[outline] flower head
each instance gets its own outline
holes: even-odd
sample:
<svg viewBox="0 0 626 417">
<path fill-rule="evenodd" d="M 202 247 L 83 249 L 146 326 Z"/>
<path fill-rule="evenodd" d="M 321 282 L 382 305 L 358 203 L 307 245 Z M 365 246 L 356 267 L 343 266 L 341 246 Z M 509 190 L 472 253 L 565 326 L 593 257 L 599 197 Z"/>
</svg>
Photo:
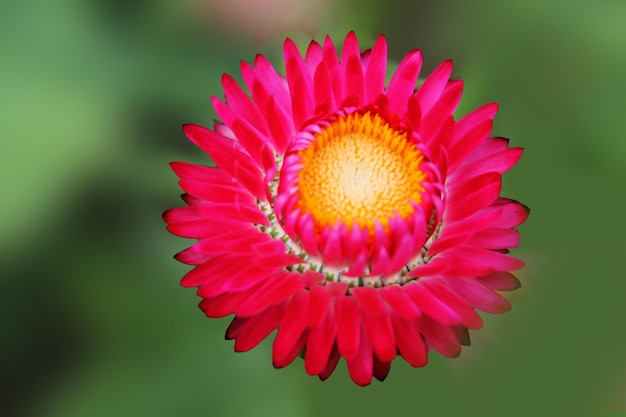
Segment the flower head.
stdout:
<svg viewBox="0 0 626 417">
<path fill-rule="evenodd" d="M 225 101 L 213 97 L 213 105 L 222 122 L 209 129 L 195 125 L 184 125 L 185 135 L 211 157 L 216 167 L 173 162 L 187 206 L 169 210 L 163 215 L 172 233 L 198 242 L 177 255 L 177 260 L 195 267 L 181 280 L 184 287 L 198 287 L 202 310 L 210 317 L 234 316 L 225 338 L 235 340 L 235 351 L 250 350 L 277 328 L 272 351 L 274 367 L 284 367 L 303 354 L 306 372 L 326 379 L 343 356 L 352 379 L 359 385 L 368 385 L 373 376 L 383 381 L 398 354 L 414 367 L 425 366 L 430 349 L 454 358 L 469 341 L 468 329 L 479 329 L 483 322 L 475 309 L 498 314 L 510 309 L 508 301 L 496 292 L 515 290 L 520 282 L 509 272 L 522 268 L 523 262 L 507 254 L 520 241 L 516 227 L 525 221 L 529 210 L 518 202 L 500 197 L 501 175 L 517 162 L 523 149 L 509 148 L 507 139 L 489 137 L 497 104 L 488 104 L 455 121 L 453 114 L 461 97 L 463 82 L 451 79 L 452 63 L 446 60 L 416 88 L 423 57 L 418 49 L 407 54 L 385 86 L 387 55 L 385 37 L 379 37 L 372 49 L 361 54 L 355 33 L 349 33 L 339 56 L 329 37 L 322 45 L 311 43 L 303 59 L 292 40 L 285 41 L 286 76 L 281 76 L 263 56 L 257 56 L 253 66 L 243 63 L 240 69 L 250 96 L 228 74 L 222 77 Z"/>
</svg>

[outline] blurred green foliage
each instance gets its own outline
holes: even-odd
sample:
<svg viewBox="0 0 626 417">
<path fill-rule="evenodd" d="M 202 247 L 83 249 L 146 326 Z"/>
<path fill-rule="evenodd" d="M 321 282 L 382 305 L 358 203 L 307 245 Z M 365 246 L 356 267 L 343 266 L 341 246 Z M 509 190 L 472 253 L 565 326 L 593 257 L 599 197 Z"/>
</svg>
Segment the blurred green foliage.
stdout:
<svg viewBox="0 0 626 417">
<path fill-rule="evenodd" d="M 505 176 L 504 194 L 519 199 L 534 210 L 522 230 L 522 246 L 515 253 L 528 261 L 511 314 L 485 318 L 485 329 L 472 333 L 474 344 L 452 361 L 431 353 L 429 366 L 416 370 L 397 360 L 387 381 L 363 389 L 352 385 L 343 364 L 325 384 L 305 374 L 301 360 L 281 371 L 272 369 L 269 342 L 246 354 L 232 354 L 232 343 L 221 340 L 228 320 L 206 320 L 198 309 L 194 292 L 177 286 L 186 269 L 170 257 L 190 243 L 167 234 L 159 215 L 164 209 L 179 205 L 177 181 L 166 164 L 175 159 L 207 164 L 208 158 L 186 141 L 180 130 L 180 123 L 212 124 L 211 94 L 221 97 L 220 76 L 225 72 L 238 76 L 239 60 L 252 61 L 256 52 L 266 53 L 278 66 L 284 32 L 258 39 L 216 30 L 194 1 L 27 0 L 0 4 L 0 74 L 1 184 L 0 321 L 3 331 L 0 353 L 0 415 L 66 417 L 208 415 L 248 416 L 443 415 L 606 415 L 626 410 L 626 339 L 622 329 L 626 311 L 623 257 L 625 229 L 623 191 L 626 174 L 626 130 L 623 123 L 626 63 L 626 3 L 617 1 L 479 1 L 407 2 L 397 0 L 338 3 L 332 17 L 320 19 L 317 38 L 328 32 L 339 42 L 348 30 L 355 29 L 364 47 L 382 32 L 388 36 L 391 57 L 397 61 L 410 49 L 423 48 L 427 72 L 447 58 L 455 59 L 455 75 L 467 81 L 459 115 L 491 100 L 501 103 L 493 134 L 510 137 L 513 145 L 527 148 L 521 163 Z M 305 46 L 308 36 L 294 28 L 288 33 Z"/>
</svg>

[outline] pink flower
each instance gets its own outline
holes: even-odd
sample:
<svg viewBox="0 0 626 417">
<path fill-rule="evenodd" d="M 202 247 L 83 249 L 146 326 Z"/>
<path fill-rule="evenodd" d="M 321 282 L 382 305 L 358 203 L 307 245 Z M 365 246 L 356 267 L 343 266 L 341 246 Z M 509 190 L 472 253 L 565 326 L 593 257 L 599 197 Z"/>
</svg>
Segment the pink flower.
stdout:
<svg viewBox="0 0 626 417">
<path fill-rule="evenodd" d="M 286 76 L 279 75 L 265 57 L 258 55 L 253 66 L 243 63 L 240 70 L 251 97 L 227 74 L 222 78 L 226 101 L 213 97 L 213 105 L 222 122 L 209 129 L 195 125 L 184 125 L 186 136 L 210 156 L 216 167 L 176 162 L 171 167 L 181 179 L 185 207 L 171 209 L 163 215 L 171 233 L 198 241 L 177 255 L 178 261 L 195 266 L 181 281 L 184 287 L 198 287 L 202 310 L 210 317 L 235 316 L 225 335 L 235 341 L 235 351 L 248 351 L 278 328 L 272 349 L 274 367 L 284 367 L 302 354 L 307 373 L 327 379 L 342 356 L 352 379 L 359 385 L 368 385 L 373 376 L 383 381 L 398 354 L 414 367 L 426 366 L 429 349 L 454 358 L 469 341 L 468 329 L 479 329 L 483 322 L 475 309 L 498 314 L 510 310 L 510 303 L 495 291 L 516 290 L 520 282 L 509 272 L 523 268 L 524 262 L 508 255 L 508 249 L 518 246 L 519 235 L 515 227 L 524 222 L 530 210 L 516 201 L 500 197 L 501 175 L 517 163 L 523 149 L 509 148 L 507 139 L 489 137 L 497 104 L 488 104 L 455 121 L 453 114 L 462 94 L 463 81 L 451 80 L 452 62 L 444 62 L 415 90 L 423 57 L 418 49 L 407 54 L 385 87 L 387 55 L 386 38 L 379 37 L 372 49 L 361 54 L 355 33 L 348 33 L 340 56 L 329 37 L 322 45 L 312 42 L 303 58 L 289 38 L 284 45 Z"/>
</svg>

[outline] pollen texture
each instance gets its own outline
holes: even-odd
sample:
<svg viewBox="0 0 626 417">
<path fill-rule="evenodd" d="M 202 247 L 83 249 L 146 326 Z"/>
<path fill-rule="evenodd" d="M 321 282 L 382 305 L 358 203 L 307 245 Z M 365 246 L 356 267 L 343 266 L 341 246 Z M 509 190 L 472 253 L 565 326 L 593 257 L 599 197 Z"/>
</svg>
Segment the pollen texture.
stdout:
<svg viewBox="0 0 626 417">
<path fill-rule="evenodd" d="M 321 131 L 306 149 L 300 151 L 302 165 L 298 185 L 300 200 L 299 207 L 312 215 L 319 229 L 329 225 L 346 224 L 349 228 L 355 223 L 373 231 L 376 219 L 383 227 L 388 228 L 389 219 L 397 214 L 404 218 L 414 212 L 413 204 L 421 202 L 420 192 L 424 190 L 421 184 L 427 175 L 419 169 L 424 157 L 406 132 L 394 129 L 379 115 L 368 112 L 364 114 L 354 113 L 333 121 Z"/>
</svg>

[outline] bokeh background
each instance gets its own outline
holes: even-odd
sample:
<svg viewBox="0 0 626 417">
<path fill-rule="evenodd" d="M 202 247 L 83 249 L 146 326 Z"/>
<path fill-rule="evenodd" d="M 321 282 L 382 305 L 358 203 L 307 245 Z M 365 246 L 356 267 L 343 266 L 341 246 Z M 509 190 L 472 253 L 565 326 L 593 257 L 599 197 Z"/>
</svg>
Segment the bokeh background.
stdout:
<svg viewBox="0 0 626 417">
<path fill-rule="evenodd" d="M 625 241 L 626 113 L 626 1 L 436 1 L 167 0 L 26 0 L 0 3 L 0 329 L 0 416 L 83 417 L 114 416 L 372 416 L 376 415 L 469 416 L 616 416 L 626 411 Z M 353 28 L 365 48 L 382 32 L 388 37 L 391 58 L 397 61 L 412 48 L 422 48 L 427 72 L 446 59 L 454 58 L 455 76 L 465 79 L 465 94 L 457 116 L 491 100 L 500 103 L 493 134 L 511 138 L 512 145 L 527 148 L 521 162 L 505 176 L 504 193 L 532 207 L 530 219 L 522 227 L 522 246 L 514 252 L 529 263 L 521 275 L 524 287 L 512 295 L 513 311 L 501 316 L 485 316 L 485 329 L 472 332 L 473 344 L 454 360 L 431 353 L 428 367 L 416 370 L 398 359 L 386 381 L 360 389 L 350 381 L 344 364 L 324 383 L 305 374 L 301 359 L 282 371 L 271 368 L 271 341 L 246 354 L 236 354 L 222 336 L 229 320 L 207 320 L 198 308 L 194 291 L 177 286 L 186 269 L 171 256 L 191 243 L 168 234 L 160 216 L 165 209 L 181 204 L 176 179 L 167 164 L 174 159 L 208 164 L 208 158 L 183 138 L 181 123 L 212 124 L 211 95 L 223 96 L 219 85 L 222 72 L 238 76 L 239 60 L 251 62 L 259 51 L 280 66 L 282 40 L 289 35 L 302 45 L 329 32 L 338 42 Z"/>
</svg>

